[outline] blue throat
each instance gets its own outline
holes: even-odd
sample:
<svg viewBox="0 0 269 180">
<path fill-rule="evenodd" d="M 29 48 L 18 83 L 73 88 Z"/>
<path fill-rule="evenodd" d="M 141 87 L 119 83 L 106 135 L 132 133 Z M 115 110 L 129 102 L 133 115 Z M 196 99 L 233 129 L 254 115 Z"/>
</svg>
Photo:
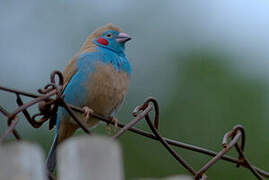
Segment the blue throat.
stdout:
<svg viewBox="0 0 269 180">
<path fill-rule="evenodd" d="M 82 68 L 87 67 L 87 68 L 92 67 L 94 67 L 92 63 L 98 61 L 102 62 L 108 65 L 110 62 L 117 71 L 122 71 L 120 70 L 127 72 L 130 77 L 131 75 L 132 70 L 129 62 L 124 53 L 124 52 L 119 53 L 111 50 L 107 48 L 103 47 L 97 47 L 95 52 L 90 52 L 84 53 L 79 56 L 78 64 L 78 68 Z"/>
</svg>

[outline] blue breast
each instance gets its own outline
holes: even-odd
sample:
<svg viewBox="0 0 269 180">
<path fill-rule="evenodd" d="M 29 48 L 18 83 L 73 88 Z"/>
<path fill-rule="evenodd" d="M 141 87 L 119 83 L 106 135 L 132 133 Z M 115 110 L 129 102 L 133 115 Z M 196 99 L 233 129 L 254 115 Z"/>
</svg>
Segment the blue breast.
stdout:
<svg viewBox="0 0 269 180">
<path fill-rule="evenodd" d="M 95 52 L 89 52 L 81 54 L 78 58 L 77 65 L 77 71 L 73 76 L 67 85 L 64 91 L 65 98 L 64 98 L 66 102 L 72 104 L 76 106 L 84 106 L 85 102 L 90 94 L 90 90 L 85 85 L 89 81 L 89 77 L 95 73 L 96 69 L 95 64 L 98 62 L 103 62 L 100 64 L 104 63 L 104 65 L 108 64 L 112 64 L 114 68 L 118 71 L 123 71 L 127 73 L 130 77 L 132 71 L 128 60 L 125 55 L 126 54 L 119 54 L 105 48 L 98 47 Z M 62 108 L 61 107 L 58 114 L 58 118 L 62 117 L 67 115 L 67 112 L 62 110 Z"/>
</svg>

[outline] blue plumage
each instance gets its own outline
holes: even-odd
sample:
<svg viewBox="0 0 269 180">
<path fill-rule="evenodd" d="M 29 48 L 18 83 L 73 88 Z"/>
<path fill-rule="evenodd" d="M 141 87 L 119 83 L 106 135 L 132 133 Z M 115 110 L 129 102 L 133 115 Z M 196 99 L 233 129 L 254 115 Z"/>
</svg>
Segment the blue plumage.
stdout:
<svg viewBox="0 0 269 180">
<path fill-rule="evenodd" d="M 73 57 L 64 72 L 65 84 L 64 92 L 63 92 L 65 101 L 76 106 L 90 108 L 96 113 L 106 117 L 112 116 L 119 108 L 127 92 L 129 82 L 131 73 L 131 67 L 127 58 L 126 57 L 124 52 L 125 48 L 125 43 L 130 39 L 128 35 L 120 31 L 120 29 L 112 25 L 108 25 L 98 29 L 88 37 L 79 53 Z M 48 157 L 47 166 L 50 171 L 53 171 L 55 164 L 55 149 L 56 145 L 73 134 L 78 127 L 78 126 L 70 117 L 66 111 L 60 107 L 57 114 L 56 131 L 52 147 Z M 98 120 L 93 118 L 87 119 L 85 120 L 89 128 L 97 124 Z M 77 114 L 77 116 L 83 119 L 82 114 Z"/>
</svg>

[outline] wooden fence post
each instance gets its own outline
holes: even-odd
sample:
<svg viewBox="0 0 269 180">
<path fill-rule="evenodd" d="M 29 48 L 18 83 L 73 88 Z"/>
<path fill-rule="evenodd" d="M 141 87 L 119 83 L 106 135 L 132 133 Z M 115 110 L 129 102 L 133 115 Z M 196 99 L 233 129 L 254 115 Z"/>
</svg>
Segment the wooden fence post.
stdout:
<svg viewBox="0 0 269 180">
<path fill-rule="evenodd" d="M 1 145 L 0 148 L 0 180 L 47 180 L 45 172 L 44 161 L 43 154 L 40 148 L 36 145 L 31 144 L 26 142 L 21 142 L 17 143 L 13 143 L 5 145 Z"/>
<path fill-rule="evenodd" d="M 162 178 L 147 178 L 135 179 L 138 180 L 193 180 L 193 177 L 185 175 L 176 175 L 178 176 L 173 176 Z"/>
<path fill-rule="evenodd" d="M 118 143 L 109 138 L 92 136 L 81 136 L 77 137 L 71 138 L 58 147 L 57 156 L 58 165 L 57 163 L 58 171 L 58 176 L 59 180 L 122 180 L 124 179 L 122 167 L 121 153 Z"/>
</svg>

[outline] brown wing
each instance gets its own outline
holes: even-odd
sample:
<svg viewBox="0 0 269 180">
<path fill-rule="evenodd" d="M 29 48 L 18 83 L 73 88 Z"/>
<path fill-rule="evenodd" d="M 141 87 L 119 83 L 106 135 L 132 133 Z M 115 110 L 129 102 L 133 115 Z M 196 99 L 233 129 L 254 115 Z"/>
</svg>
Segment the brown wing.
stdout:
<svg viewBox="0 0 269 180">
<path fill-rule="evenodd" d="M 77 71 L 77 66 L 76 64 L 78 55 L 74 55 L 76 56 L 72 57 L 68 64 L 65 68 L 63 74 L 64 80 L 64 84 L 62 92 L 64 91 L 67 85 L 73 76 Z M 55 116 L 53 117 L 52 117 L 49 123 L 49 129 L 52 129 L 56 123 L 56 116 Z"/>
<path fill-rule="evenodd" d="M 77 65 L 76 65 L 77 63 L 78 55 L 76 55 L 72 57 L 68 64 L 65 68 L 63 73 L 64 79 L 64 83 L 63 92 L 65 88 L 73 76 L 77 71 Z"/>
</svg>

